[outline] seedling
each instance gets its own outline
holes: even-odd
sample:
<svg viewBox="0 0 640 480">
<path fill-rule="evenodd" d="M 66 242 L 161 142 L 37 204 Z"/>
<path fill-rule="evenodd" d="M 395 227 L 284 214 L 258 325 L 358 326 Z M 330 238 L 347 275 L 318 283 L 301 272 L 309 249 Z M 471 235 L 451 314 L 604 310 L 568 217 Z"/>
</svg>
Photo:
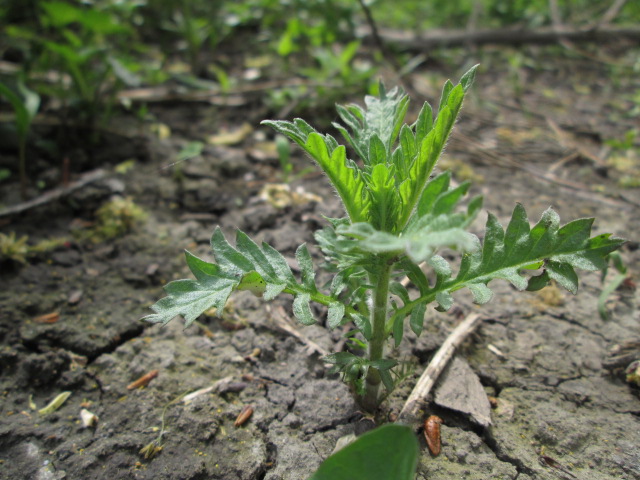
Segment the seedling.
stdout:
<svg viewBox="0 0 640 480">
<path fill-rule="evenodd" d="M 336 107 L 344 124 L 334 125 L 359 157 L 359 163 L 347 158 L 347 149 L 329 134 L 320 134 L 304 120 L 263 122 L 300 145 L 326 174 L 344 205 L 345 218 L 327 219 L 329 225 L 315 235 L 334 279 L 323 288 L 317 287 L 312 259 L 305 243 L 295 251 L 301 278 L 296 278 L 284 257 L 266 242 L 259 246 L 238 229 L 234 249 L 218 227 L 210 240 L 216 263 L 209 263 L 186 251 L 186 261 L 196 279 L 171 281 L 165 288 L 168 295 L 151 307 L 155 311 L 144 320 L 164 324 L 181 314 L 189 326 L 204 311 L 214 306 L 221 313 L 232 292 L 246 289 L 268 301 L 281 294 L 293 295 L 293 313 L 303 325 L 316 323 L 309 302 L 327 306 L 326 326 L 332 329 L 351 321 L 367 348 L 365 357 L 342 351 L 324 357 L 352 388 L 364 409 L 375 410 L 382 398 L 381 385 L 391 392 L 398 362 L 385 354 L 391 337 L 396 347 L 401 342 L 406 318 L 416 336 L 422 332 L 427 305 L 434 303 L 437 310 L 446 311 L 454 304 L 452 293 L 467 287 L 477 304 L 489 302 L 493 293 L 487 284 L 494 279 L 506 279 L 519 290 L 538 290 L 553 281 L 575 294 L 579 285 L 575 269 L 598 270 L 606 266 L 605 257 L 624 242 L 606 233 L 590 238 L 593 219 L 579 219 L 560 227 L 559 217 L 551 208 L 544 212 L 540 221 L 531 228 L 523 205 L 516 206 L 506 229 L 489 213 L 483 242 L 466 230 L 483 206 L 481 197 L 472 198 L 463 212 L 456 207 L 469 189 L 469 181 L 453 187 L 448 171 L 430 179 L 476 72 L 475 66 L 454 86 L 449 80 L 444 84 L 436 117 L 426 102 L 413 125 L 403 123 L 410 100 L 397 87 L 387 92 L 381 84 L 379 96 L 365 98 L 366 109 L 356 105 Z M 439 252 L 446 247 L 463 252 L 457 272 Z M 399 281 L 407 276 L 416 289 L 412 293 Z"/>
<path fill-rule="evenodd" d="M 0 83 L 0 97 L 5 97 L 11 104 L 15 111 L 15 124 L 18 135 L 19 149 L 19 169 L 20 189 L 22 200 L 26 199 L 27 195 L 26 149 L 28 136 L 32 122 L 40 106 L 40 98 L 38 94 L 28 89 L 21 80 L 17 84 L 20 95 L 17 94 L 4 84 Z"/>
</svg>

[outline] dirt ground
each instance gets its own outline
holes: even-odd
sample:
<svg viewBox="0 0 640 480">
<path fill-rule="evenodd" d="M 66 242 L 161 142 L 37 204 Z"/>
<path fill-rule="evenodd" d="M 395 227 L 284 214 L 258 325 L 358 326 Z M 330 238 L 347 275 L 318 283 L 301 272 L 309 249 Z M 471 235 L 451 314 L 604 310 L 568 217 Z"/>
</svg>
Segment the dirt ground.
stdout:
<svg viewBox="0 0 640 480">
<path fill-rule="evenodd" d="M 30 257 L 25 265 L 7 262 L 0 265 L 0 479 L 304 480 L 331 453 L 339 437 L 371 428 L 372 421 L 359 411 L 347 388 L 327 371 L 318 354 L 309 351 L 309 345 L 278 327 L 273 315 L 281 305 L 289 313 L 290 303 L 285 297 L 269 306 L 249 293 L 232 297 L 229 314 L 222 320 L 205 315 L 186 331 L 178 319 L 163 328 L 139 322 L 168 281 L 188 276 L 182 254 L 183 248 L 208 259 L 208 239 L 218 224 L 231 239 L 236 228 L 268 242 L 291 259 L 299 243 L 313 242 L 313 231 L 324 224 L 321 215 L 340 216 L 339 205 L 322 175 L 311 173 L 295 179 L 290 187 L 320 196 L 317 200 L 278 209 L 258 195 L 265 184 L 281 179 L 277 158 L 264 142 L 272 137 L 256 111 L 197 103 L 158 103 L 149 106 L 156 119 L 170 128 L 173 135 L 162 139 L 125 117 L 114 120 L 99 149 L 86 159 L 87 169 L 104 168 L 106 175 L 62 198 L 18 216 L 0 219 L 2 232 L 29 236 L 29 244 L 61 236 L 68 240 L 52 250 Z M 497 296 L 480 311 L 485 321 L 460 352 L 496 403 L 487 429 L 463 413 L 431 403 L 428 412 L 443 417 L 441 455 L 430 456 L 423 439 L 417 479 L 615 480 L 640 478 L 640 390 L 625 382 L 621 369 L 607 369 L 613 347 L 640 340 L 640 298 L 631 281 L 609 297 L 609 320 L 600 319 L 596 305 L 603 286 L 597 273 L 583 273 L 577 297 L 551 286 L 538 293 L 520 293 L 496 281 Z M 506 222 L 516 201 L 524 204 L 532 222 L 551 205 L 565 222 L 583 216 L 597 216 L 594 233 L 611 232 L 630 241 L 620 250 L 632 276 L 637 278 L 640 189 L 620 187 L 621 182 L 640 177 L 637 137 L 635 151 L 607 145 L 638 126 L 640 79 L 629 71 L 569 53 L 551 57 L 548 49 L 521 52 L 527 61 L 516 69 L 498 55 L 482 66 L 441 164 L 452 169 L 457 180 L 473 179 L 472 194 L 484 193 L 485 207 Z M 477 308 L 464 294 L 451 314 L 429 311 L 429 323 L 419 340 L 409 331 L 397 357 L 412 362 L 408 377 L 384 405 L 385 414 L 398 411 L 433 353 L 460 319 Z M 116 240 L 100 241 L 72 234 L 72 230 L 90 231 L 96 209 L 114 197 L 129 197 L 147 213 L 146 221 Z M 414 72 L 409 80 L 420 97 L 413 100 L 414 109 L 426 98 L 435 104 L 444 78 L 456 79 L 472 62 L 454 67 L 434 65 Z M 185 142 L 239 127 L 246 121 L 254 129 L 239 144 L 206 146 L 199 157 L 173 165 Z M 303 337 L 330 351 L 339 343 L 343 332 L 293 325 Z M 64 404 L 49 415 L 37 412 L 62 392 L 72 392 Z M 16 201 L 16 184 L 3 184 L 0 201 L 5 207 Z M 127 385 L 155 369 L 159 373 L 145 387 L 128 389 Z M 249 404 L 255 412 L 243 426 L 233 426 L 238 413 Z M 93 426 L 84 426 L 79 415 L 83 408 L 99 417 Z M 309 162 L 295 149 L 294 163 L 299 171 Z M 128 160 L 136 161 L 126 173 L 114 167 Z M 185 401 L 183 395 L 214 387 Z M 473 229 L 481 235 L 485 215 Z"/>
</svg>

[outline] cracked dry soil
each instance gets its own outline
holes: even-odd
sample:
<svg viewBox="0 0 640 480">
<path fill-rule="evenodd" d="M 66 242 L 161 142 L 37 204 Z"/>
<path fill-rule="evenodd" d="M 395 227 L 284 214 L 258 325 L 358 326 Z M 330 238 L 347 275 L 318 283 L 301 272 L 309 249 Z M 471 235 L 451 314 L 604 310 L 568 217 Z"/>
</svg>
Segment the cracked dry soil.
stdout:
<svg viewBox="0 0 640 480">
<path fill-rule="evenodd" d="M 322 176 L 307 175 L 294 183 L 324 200 L 279 210 L 257 198 L 264 183 L 278 179 L 277 159 L 252 155 L 257 133 L 238 146 L 207 146 L 200 157 L 166 169 L 184 142 L 210 132 L 211 125 L 184 122 L 188 115 L 221 116 L 233 125 L 234 112 L 194 105 L 155 108 L 156 117 L 173 128 L 174 136 L 162 141 L 144 136 L 111 139 L 112 164 L 135 157 L 135 167 L 125 175 L 114 173 L 58 202 L 33 211 L 1 227 L 36 240 L 68 235 L 73 219 L 87 218 L 112 195 L 129 196 L 149 213 L 146 223 L 119 239 L 95 244 L 74 240 L 23 265 L 3 265 L 0 274 L 0 479 L 157 479 L 303 480 L 328 456 L 341 436 L 371 428 L 372 421 L 361 414 L 343 383 L 328 375 L 317 353 L 277 327 L 267 306 L 249 293 L 233 296 L 230 314 L 223 320 L 205 316 L 185 331 L 178 319 L 164 328 L 139 323 L 167 281 L 187 276 L 181 252 L 185 248 L 208 259 L 208 239 L 217 224 L 230 236 L 236 227 L 270 243 L 291 259 L 298 244 L 311 240 L 324 215 L 339 216 L 339 206 Z M 637 293 L 631 289 L 615 291 L 609 302 L 610 320 L 601 320 L 595 306 L 602 287 L 598 274 L 585 273 L 577 297 L 551 287 L 538 294 L 516 293 L 508 285 L 494 282 L 496 296 L 482 311 L 485 321 L 461 351 L 489 395 L 495 398 L 491 427 L 483 428 L 465 415 L 430 403 L 427 411 L 442 416 L 442 454 L 433 458 L 423 444 L 417 479 L 618 480 L 640 479 L 640 402 L 637 389 L 625 383 L 620 371 L 604 369 L 608 353 L 613 346 L 640 339 Z M 638 189 L 621 190 L 616 183 L 620 174 L 610 163 L 596 164 L 578 148 L 620 137 L 634 125 L 627 93 L 639 87 L 637 78 L 625 78 L 612 86 L 605 71 L 579 61 L 563 61 L 556 71 L 527 72 L 519 97 L 506 97 L 505 71 L 480 74 L 442 163 L 475 180 L 472 194 L 484 193 L 486 207 L 506 222 L 516 201 L 523 202 L 533 222 L 551 204 L 565 222 L 577 217 L 597 216 L 594 233 L 609 231 L 631 240 L 621 251 L 632 275 L 637 275 L 640 214 Z M 434 351 L 461 317 L 477 308 L 462 294 L 455 313 L 443 314 L 430 310 L 426 330 L 418 340 L 409 331 L 398 358 L 414 360 L 408 377 L 386 403 L 385 412 L 397 412 Z M 296 329 L 326 350 L 334 349 L 342 334 L 314 326 Z M 443 74 L 414 72 L 411 81 L 427 98 L 436 98 Z M 72 395 L 54 412 L 44 416 L 36 412 L 64 390 Z M 154 369 L 159 373 L 145 388 L 126 389 L 131 382 Z M 79 420 L 82 407 L 100 417 L 95 427 L 84 427 Z M 237 415 L 248 404 L 255 412 L 240 428 L 233 425 Z M 163 448 L 147 459 L 139 450 L 155 441 Z M 214 388 L 185 402 L 182 395 L 210 386 Z M 59 312 L 56 323 L 41 323 L 40 315 Z M 291 308 L 285 298 L 273 305 Z M 481 234 L 483 217 L 474 229 Z"/>
</svg>

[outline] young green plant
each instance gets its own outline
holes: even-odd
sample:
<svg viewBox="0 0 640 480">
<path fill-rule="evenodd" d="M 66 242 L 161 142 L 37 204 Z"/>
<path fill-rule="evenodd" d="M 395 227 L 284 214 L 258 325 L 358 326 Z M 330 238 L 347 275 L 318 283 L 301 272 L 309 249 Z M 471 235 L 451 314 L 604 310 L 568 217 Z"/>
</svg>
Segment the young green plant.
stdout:
<svg viewBox="0 0 640 480">
<path fill-rule="evenodd" d="M 20 188 L 21 196 L 24 201 L 27 197 L 27 184 L 26 155 L 27 139 L 33 119 L 35 118 L 40 106 L 40 96 L 26 87 L 21 79 L 16 85 L 20 94 L 15 93 L 14 91 L 4 84 L 0 82 L 0 97 L 5 97 L 13 107 L 15 112 L 15 124 L 18 135 L 19 155 L 19 170 Z"/>
<path fill-rule="evenodd" d="M 210 240 L 216 263 L 209 263 L 186 251 L 186 261 L 196 279 L 172 281 L 165 288 L 168 295 L 156 303 L 145 320 L 164 324 L 181 314 L 189 325 L 204 311 L 214 306 L 221 313 L 232 291 L 249 290 L 268 301 L 281 294 L 293 295 L 293 313 L 303 325 L 316 323 L 309 302 L 327 306 L 326 325 L 332 329 L 351 321 L 367 349 L 365 357 L 341 351 L 323 357 L 351 385 L 362 407 L 373 412 L 382 399 L 381 384 L 388 392 L 394 388 L 394 375 L 398 362 L 386 353 L 391 336 L 396 346 L 401 342 L 406 318 L 416 336 L 421 334 L 427 306 L 433 302 L 440 312 L 452 307 L 452 293 L 463 288 L 470 290 L 476 303 L 484 304 L 492 297 L 489 281 L 505 278 L 520 290 L 538 290 L 553 280 L 574 294 L 579 283 L 574 268 L 597 270 L 606 266 L 605 257 L 623 242 L 604 233 L 590 239 L 592 219 L 575 220 L 561 227 L 558 215 L 550 208 L 532 228 L 523 207 L 517 204 L 505 231 L 495 216 L 489 213 L 483 242 L 466 230 L 481 209 L 482 198 L 472 198 L 464 211 L 456 208 L 469 188 L 469 181 L 453 187 L 449 172 L 431 176 L 475 76 L 475 66 L 456 84 L 445 82 L 436 116 L 426 102 L 412 125 L 404 123 L 410 99 L 397 88 L 387 91 L 381 84 L 378 97 L 365 97 L 366 108 L 354 105 L 336 107 L 343 123 L 334 125 L 359 158 L 359 163 L 347 158 L 347 148 L 330 135 L 320 133 L 303 120 L 262 122 L 297 143 L 321 167 L 342 201 L 347 217 L 327 220 L 329 225 L 315 234 L 333 278 L 323 289 L 317 287 L 311 254 L 304 243 L 295 253 L 301 274 L 297 279 L 284 257 L 266 242 L 259 246 L 240 230 L 233 248 L 218 227 Z M 439 252 L 445 248 L 459 250 L 463 254 L 457 272 Z M 416 289 L 411 293 L 400 281 L 407 276 Z M 536 270 L 539 274 L 523 276 L 522 272 Z"/>
</svg>

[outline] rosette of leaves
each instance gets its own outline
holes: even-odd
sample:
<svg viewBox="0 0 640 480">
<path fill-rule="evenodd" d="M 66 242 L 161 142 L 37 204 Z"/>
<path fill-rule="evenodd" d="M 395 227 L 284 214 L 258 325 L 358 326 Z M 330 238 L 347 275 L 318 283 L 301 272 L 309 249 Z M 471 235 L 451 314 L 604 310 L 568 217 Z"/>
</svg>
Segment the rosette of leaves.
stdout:
<svg viewBox="0 0 640 480">
<path fill-rule="evenodd" d="M 188 325 L 211 306 L 222 312 L 229 296 L 236 290 L 249 290 L 269 301 L 281 294 L 293 295 L 293 314 L 304 325 L 316 322 L 310 308 L 310 301 L 327 306 L 326 326 L 331 329 L 351 321 L 368 349 L 365 356 L 339 351 L 324 358 L 352 386 L 364 409 L 374 410 L 382 397 L 380 384 L 390 391 L 394 386 L 396 361 L 385 354 L 390 337 L 399 345 L 407 319 L 415 335 L 421 334 L 428 304 L 433 303 L 438 310 L 447 310 L 454 304 L 453 292 L 467 287 L 478 304 L 488 303 L 492 295 L 489 283 L 496 279 L 507 280 L 519 290 L 538 290 L 553 280 L 574 294 L 579 284 L 575 269 L 598 270 L 606 265 L 604 257 L 623 243 L 609 234 L 590 237 L 593 219 L 580 219 L 561 226 L 558 215 L 549 208 L 532 227 L 521 204 L 516 206 L 505 230 L 494 215 L 489 214 L 483 241 L 466 230 L 483 206 L 481 197 L 472 198 L 465 208 L 458 207 L 470 188 L 469 182 L 453 186 L 449 172 L 432 175 L 476 72 L 475 66 L 455 85 L 445 82 L 437 113 L 425 102 L 413 124 L 404 123 L 410 99 L 398 88 L 386 91 L 381 84 L 378 97 L 367 96 L 364 107 L 353 105 L 336 107 L 343 123 L 334 125 L 359 159 L 348 159 L 347 148 L 330 135 L 319 133 L 304 120 L 263 122 L 297 143 L 325 173 L 343 203 L 346 217 L 328 220 L 328 226 L 316 233 L 316 239 L 334 279 L 321 289 L 315 282 L 315 268 L 306 245 L 299 247 L 295 255 L 301 272 L 297 278 L 282 255 L 266 243 L 259 246 L 238 230 L 234 248 L 217 227 L 211 240 L 214 260 L 213 264 L 187 253 L 185 258 L 196 279 L 173 281 L 165 287 L 168 296 L 157 302 L 145 320 L 164 324 L 181 314 Z M 461 251 L 462 259 L 456 271 L 440 253 L 445 248 Z M 415 288 L 407 289 L 400 280 L 407 276 Z"/>
</svg>

